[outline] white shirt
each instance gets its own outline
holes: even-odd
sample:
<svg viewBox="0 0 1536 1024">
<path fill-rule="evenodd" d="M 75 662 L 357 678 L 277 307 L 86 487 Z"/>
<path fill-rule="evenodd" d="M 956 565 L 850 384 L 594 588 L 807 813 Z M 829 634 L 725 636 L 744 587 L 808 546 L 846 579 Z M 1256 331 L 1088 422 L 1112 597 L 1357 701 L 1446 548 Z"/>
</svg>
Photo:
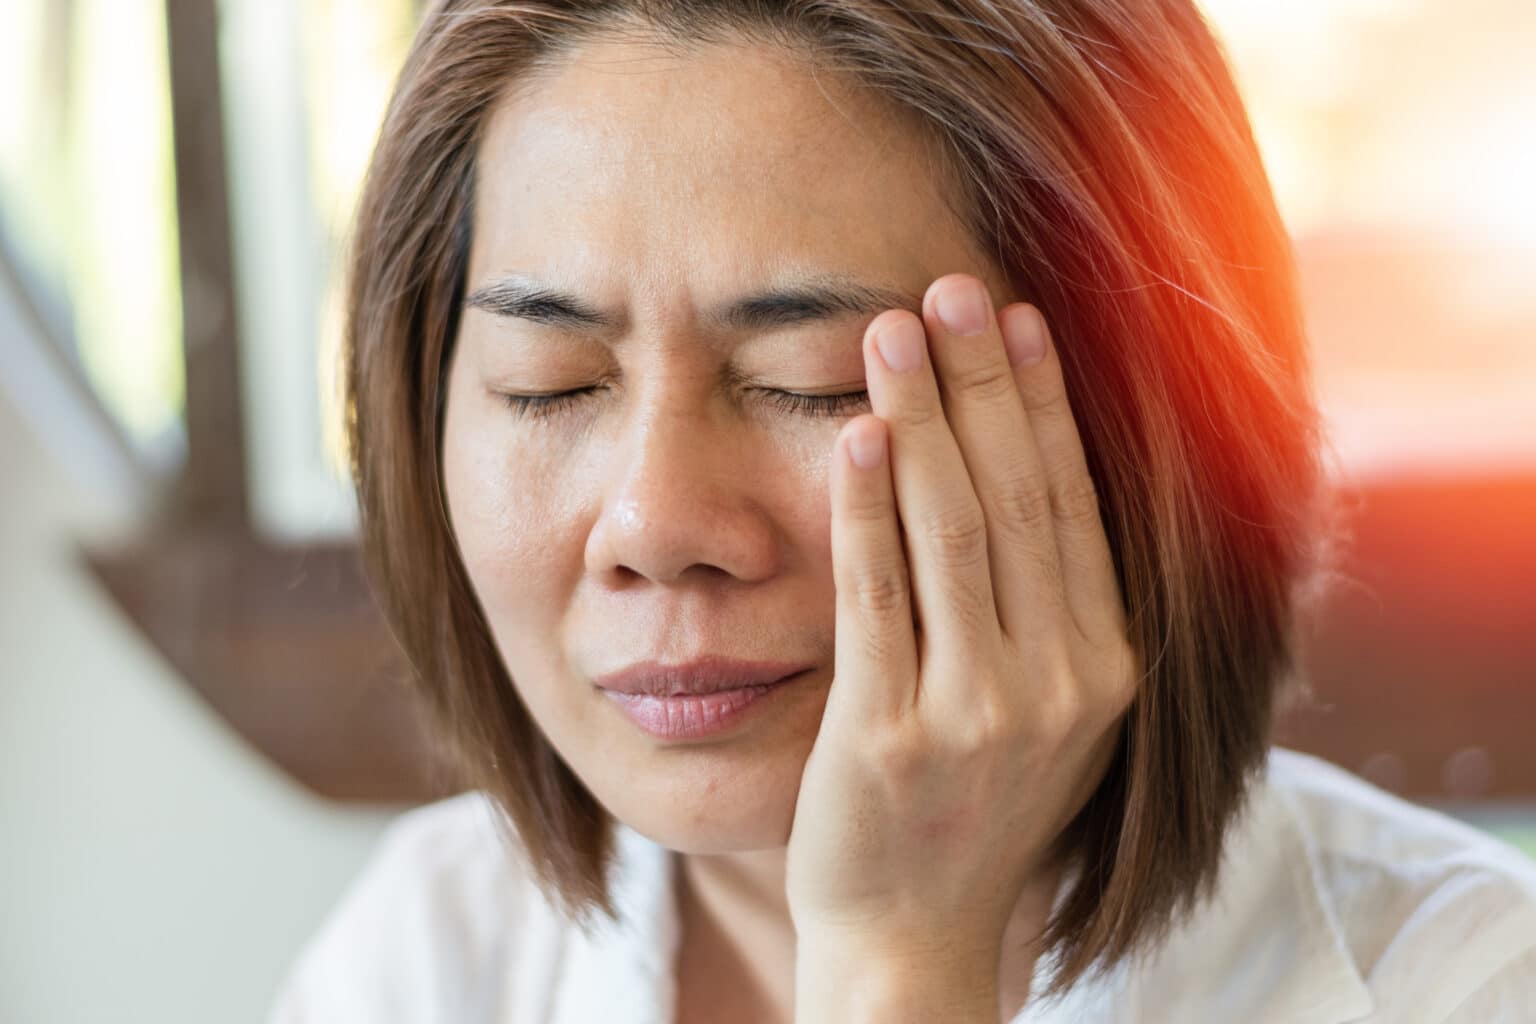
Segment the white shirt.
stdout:
<svg viewBox="0 0 1536 1024">
<path fill-rule="evenodd" d="M 1439 813 L 1404 802 L 1319 759 L 1276 748 L 1246 812 L 1229 833 L 1215 897 L 1182 923 L 1150 958 L 1121 964 L 1106 976 L 1078 984 L 1059 1003 L 1027 1005 L 1009 1024 L 1160 1022 L 1471 1024 L 1536 1021 L 1536 865 L 1511 847 Z M 591 1024 L 595 1022 L 673 1024 L 679 928 L 674 901 L 677 855 L 620 823 L 614 890 L 620 925 L 595 914 L 598 927 L 588 936 L 555 912 L 531 881 L 519 851 L 501 843 L 488 797 L 476 790 L 408 811 L 389 825 L 370 860 L 299 955 L 272 1007 L 269 1024 Z M 1037 964 L 1034 991 L 1040 991 L 1048 964 Z"/>
</svg>

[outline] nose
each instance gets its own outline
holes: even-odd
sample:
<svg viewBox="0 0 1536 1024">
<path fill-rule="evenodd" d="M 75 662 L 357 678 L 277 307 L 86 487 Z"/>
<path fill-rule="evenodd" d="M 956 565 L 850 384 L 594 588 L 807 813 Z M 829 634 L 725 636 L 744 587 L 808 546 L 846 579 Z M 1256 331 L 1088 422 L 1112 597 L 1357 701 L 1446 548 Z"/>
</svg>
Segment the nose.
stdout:
<svg viewBox="0 0 1536 1024">
<path fill-rule="evenodd" d="M 625 576 L 636 575 L 658 583 L 674 583 L 692 569 L 703 575 L 725 574 L 743 581 L 766 579 L 775 572 L 778 558 L 776 532 L 759 498 L 763 474 L 755 471 L 745 440 L 727 428 L 711 427 L 701 413 L 680 408 L 654 408 L 628 425 L 622 442 L 613 446 L 603 468 L 603 503 L 588 540 L 585 555 L 587 572 L 616 584 L 629 583 Z"/>
</svg>

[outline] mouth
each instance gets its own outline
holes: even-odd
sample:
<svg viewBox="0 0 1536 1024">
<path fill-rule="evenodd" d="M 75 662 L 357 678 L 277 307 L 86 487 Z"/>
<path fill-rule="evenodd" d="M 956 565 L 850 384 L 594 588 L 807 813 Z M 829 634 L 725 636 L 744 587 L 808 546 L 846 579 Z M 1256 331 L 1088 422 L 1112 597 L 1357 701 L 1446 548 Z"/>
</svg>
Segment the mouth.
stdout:
<svg viewBox="0 0 1536 1024">
<path fill-rule="evenodd" d="M 644 732 L 656 738 L 671 741 L 705 738 L 729 731 L 749 721 L 761 712 L 776 703 L 779 695 L 792 688 L 791 683 L 811 673 L 811 669 L 804 669 L 770 682 L 745 685 L 722 686 L 707 692 L 666 694 L 625 692 L 604 689 L 604 695 L 615 702 L 629 719 Z"/>
<path fill-rule="evenodd" d="M 730 691 L 759 689 L 785 681 L 814 667 L 803 663 L 778 661 L 734 659 L 719 655 L 704 655 L 686 662 L 667 664 L 654 661 L 639 662 L 594 679 L 596 687 L 616 694 L 670 698 L 708 695 Z"/>
</svg>

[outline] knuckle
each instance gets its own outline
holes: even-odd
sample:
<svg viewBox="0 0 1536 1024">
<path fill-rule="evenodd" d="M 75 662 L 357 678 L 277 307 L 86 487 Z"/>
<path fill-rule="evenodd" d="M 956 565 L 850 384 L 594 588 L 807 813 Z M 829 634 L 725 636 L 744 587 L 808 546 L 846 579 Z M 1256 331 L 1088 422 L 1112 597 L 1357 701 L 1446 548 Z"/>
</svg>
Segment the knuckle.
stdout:
<svg viewBox="0 0 1536 1024">
<path fill-rule="evenodd" d="M 970 742 L 978 748 L 1009 745 L 1022 736 L 1024 720 L 1014 701 L 995 695 L 998 687 L 989 687 L 989 695 L 978 700 L 973 711 L 973 733 Z"/>
<path fill-rule="evenodd" d="M 1077 707 L 1073 701 L 1064 697 L 1052 697 L 1052 699 L 1041 702 L 1037 730 L 1047 743 L 1060 743 L 1075 731 L 1077 724 Z"/>
<path fill-rule="evenodd" d="M 1033 534 L 1048 524 L 1052 515 L 1052 505 L 1047 483 L 1043 480 L 1022 474 L 1016 474 L 1000 483 L 994 500 L 998 524 L 1003 532 L 1015 534 Z"/>
<path fill-rule="evenodd" d="M 1039 730 L 1048 740 L 1060 742 L 1074 734 L 1082 722 L 1085 710 L 1082 695 L 1072 685 L 1059 685 L 1054 687 L 1049 696 L 1041 702 L 1038 713 Z"/>
<path fill-rule="evenodd" d="M 944 567 L 950 569 L 969 568 L 986 559 L 986 522 L 979 508 L 953 507 L 941 510 L 930 517 L 923 527 L 924 536 L 935 559 Z"/>
<path fill-rule="evenodd" d="M 1065 392 L 1057 380 L 1048 379 L 1046 375 L 1032 376 L 1026 375 L 1020 390 L 1023 403 L 1032 422 L 1053 419 L 1062 415 L 1070 415 Z"/>
<path fill-rule="evenodd" d="M 891 723 L 883 727 L 872 728 L 861 746 L 878 776 L 894 788 L 899 790 L 907 787 L 920 773 L 925 758 L 931 755 L 931 749 L 914 741 L 911 729 L 899 723 Z"/>
<path fill-rule="evenodd" d="M 928 397 L 914 397 L 901 404 L 895 416 L 910 428 L 925 429 L 944 420 L 943 408 L 939 402 Z"/>
<path fill-rule="evenodd" d="M 998 702 L 980 702 L 967 708 L 963 716 L 946 726 L 942 745 L 946 761 L 974 761 L 980 764 L 995 758 L 998 752 L 1015 746 L 1024 733 L 1018 723 L 1019 717 L 1015 712 L 1005 709 Z"/>
<path fill-rule="evenodd" d="M 987 403 L 1004 400 L 1018 402 L 1018 386 L 1005 361 L 997 360 L 988 360 L 978 364 L 959 367 L 952 370 L 945 380 L 948 387 L 966 395 L 971 399 Z"/>
<path fill-rule="evenodd" d="M 863 611 L 870 614 L 882 614 L 893 613 L 907 608 L 910 598 L 910 585 L 905 567 L 893 561 L 868 563 L 861 566 L 854 576 L 851 587 L 857 606 Z"/>
<path fill-rule="evenodd" d="M 1100 505 L 1097 489 L 1092 479 L 1085 474 L 1068 474 L 1055 499 L 1055 514 L 1064 522 L 1077 526 L 1091 526 L 1100 522 Z"/>
</svg>

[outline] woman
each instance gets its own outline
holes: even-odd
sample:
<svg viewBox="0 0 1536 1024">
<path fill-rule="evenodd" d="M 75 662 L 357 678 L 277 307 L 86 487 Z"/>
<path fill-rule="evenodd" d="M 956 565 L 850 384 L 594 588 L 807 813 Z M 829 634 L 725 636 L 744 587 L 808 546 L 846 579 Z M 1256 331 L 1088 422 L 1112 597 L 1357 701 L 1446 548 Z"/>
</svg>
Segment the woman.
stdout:
<svg viewBox="0 0 1536 1024">
<path fill-rule="evenodd" d="M 406 814 L 293 970 L 273 1016 L 282 1021 L 1511 1021 L 1536 1004 L 1536 870 L 1508 848 L 1266 741 L 1277 692 L 1294 679 L 1301 628 L 1327 570 L 1331 519 L 1289 249 L 1233 81 L 1200 14 L 1183 0 L 449 2 L 429 11 L 402 72 L 368 176 L 353 242 L 348 361 L 350 427 L 366 551 L 382 603 L 470 792 Z"/>
</svg>

